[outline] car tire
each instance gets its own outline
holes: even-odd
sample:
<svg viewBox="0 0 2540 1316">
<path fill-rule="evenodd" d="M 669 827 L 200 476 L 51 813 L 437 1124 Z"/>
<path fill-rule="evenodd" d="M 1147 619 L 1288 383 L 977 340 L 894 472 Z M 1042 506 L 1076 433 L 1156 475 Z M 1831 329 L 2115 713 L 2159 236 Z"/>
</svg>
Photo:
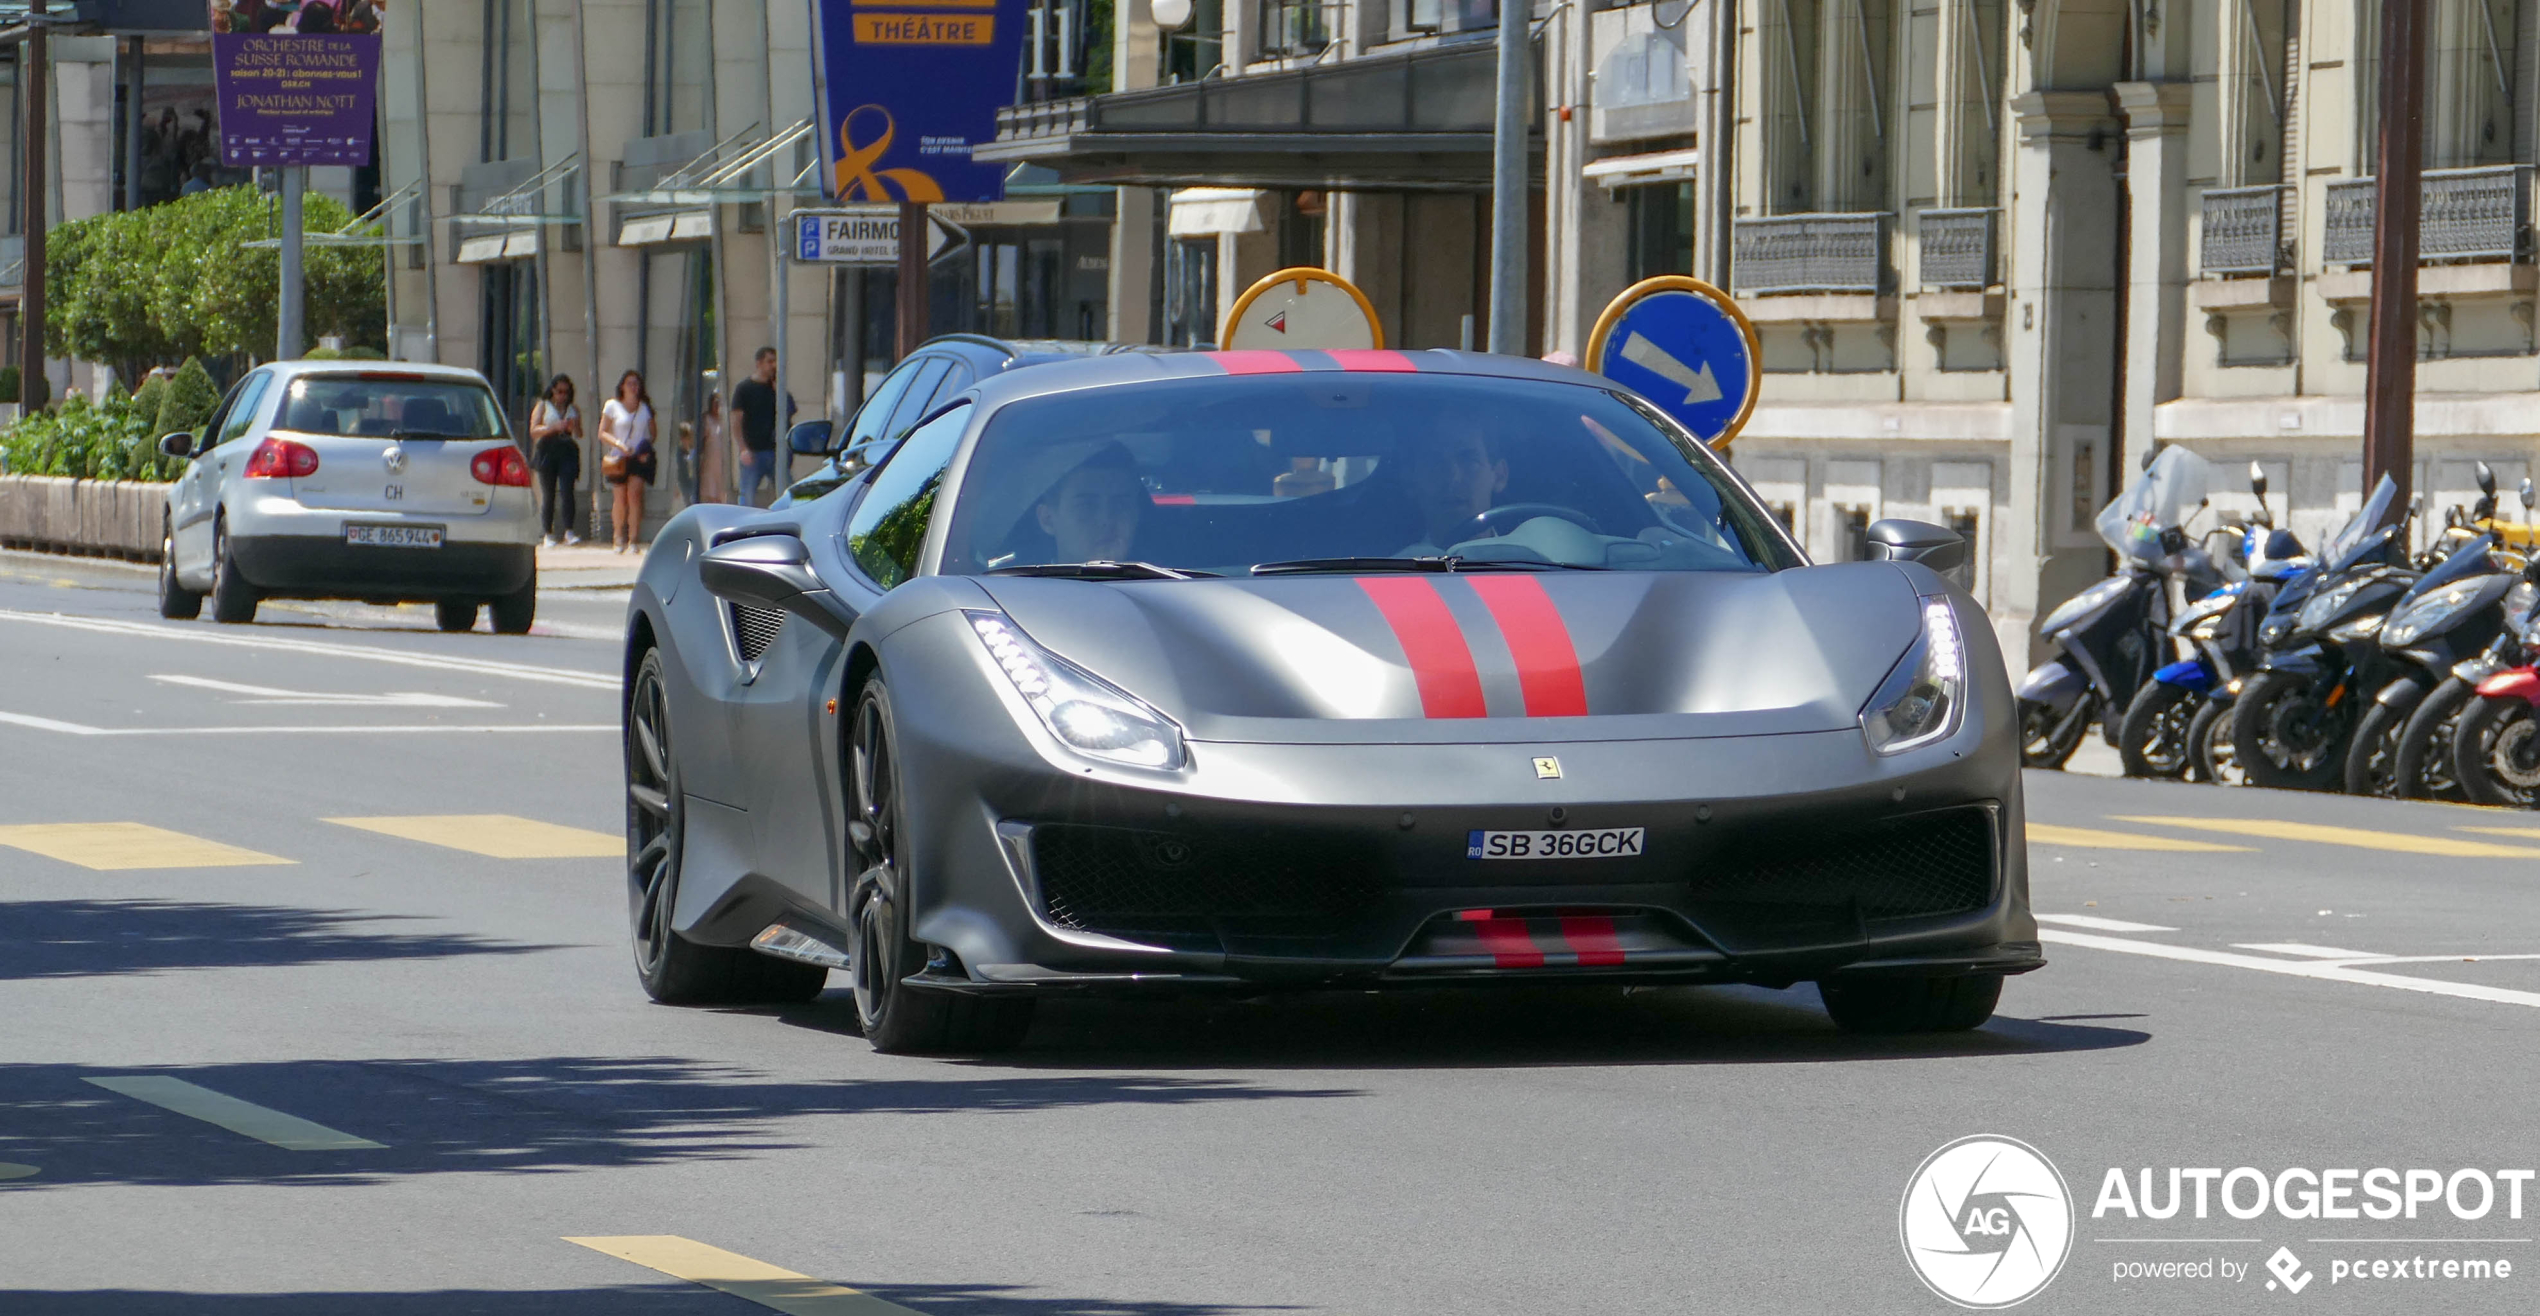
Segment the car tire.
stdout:
<svg viewBox="0 0 2540 1316">
<path fill-rule="evenodd" d="M 2060 769 L 2069 761 L 2087 732 L 2092 709 L 2098 704 L 2095 692 L 2084 692 L 2071 712 L 2059 717 L 2050 705 L 2027 700 L 2018 701 L 2022 737 L 2022 765 L 2029 768 Z"/>
<path fill-rule="evenodd" d="M 204 601 L 203 593 L 184 588 L 177 577 L 176 548 L 171 524 L 163 519 L 163 531 L 159 577 L 159 613 L 164 618 L 176 620 L 193 620 L 200 616 Z"/>
<path fill-rule="evenodd" d="M 1818 985 L 1825 1008 L 1835 1023 L 1847 1032 L 1880 1035 L 1968 1031 L 1989 1020 L 2000 999 L 2001 975 L 1966 975 L 1951 977 L 1881 976 L 1822 980 Z"/>
<path fill-rule="evenodd" d="M 2476 698 L 2474 687 L 2455 675 L 2434 688 L 2418 705 L 2401 736 L 2397 772 L 2401 797 L 2456 802 L 2465 798 L 2453 770 L 2452 739 L 2469 704 Z"/>
<path fill-rule="evenodd" d="M 2188 744 L 2194 767 L 2190 773 L 2194 779 L 2213 784 L 2238 786 L 2247 784 L 2246 776 L 2238 766 L 2235 746 L 2231 738 L 2231 703 L 2208 700 L 2197 712 L 2189 727 Z"/>
<path fill-rule="evenodd" d="M 2293 673 L 2268 672 L 2251 679 L 2234 702 L 2230 731 L 2235 759 L 2249 785 L 2281 789 L 2322 790 L 2342 780 L 2351 721 L 2347 712 L 2323 707 L 2310 679 Z M 2289 734 L 2301 743 L 2288 746 L 2285 737 Z M 2306 764 L 2300 758 L 2315 753 L 2315 760 Z"/>
<path fill-rule="evenodd" d="M 237 569 L 224 517 L 214 523 L 214 575 L 210 597 L 214 621 L 226 624 L 246 624 L 254 621 L 260 601 L 258 593 Z"/>
<path fill-rule="evenodd" d="M 513 635 L 527 634 L 534 626 L 537 598 L 537 584 L 533 573 L 532 579 L 515 592 L 490 599 L 489 606 L 493 630 L 498 634 Z"/>
<path fill-rule="evenodd" d="M 904 803 L 889 696 L 880 678 L 868 680 L 857 702 L 847 749 L 851 860 L 856 869 L 850 893 L 850 922 L 855 934 L 849 973 L 862 1034 L 877 1051 L 892 1054 L 973 1054 L 1008 1049 L 1020 1044 L 1029 1028 L 1034 1000 L 986 997 L 909 987 L 903 980 L 927 966 L 929 950 L 908 935 L 910 878 L 904 822 Z"/>
<path fill-rule="evenodd" d="M 2523 698 L 2475 696 L 2456 723 L 2450 748 L 2454 779 L 2469 804 L 2529 808 L 2540 801 L 2540 716 Z"/>
<path fill-rule="evenodd" d="M 2428 685 L 2421 677 L 2403 676 L 2382 690 L 2358 723 L 2345 755 L 2343 790 L 2350 795 L 2384 798 L 2408 798 L 2398 769 L 2403 736 L 2416 709 L 2426 697 Z"/>
<path fill-rule="evenodd" d="M 442 632 L 457 633 L 471 631 L 475 627 L 480 604 L 473 600 L 440 600 L 435 603 L 435 614 L 438 627 Z"/>
<path fill-rule="evenodd" d="M 819 966 L 775 959 L 742 947 L 709 946 L 689 940 L 674 927 L 683 853 L 685 806 L 670 728 L 669 709 L 659 649 L 648 649 L 639 662 L 626 715 L 623 745 L 627 783 L 628 878 L 636 969 L 641 986 L 654 1001 L 672 1006 L 802 1002 L 817 996 L 826 984 L 827 970 Z"/>
<path fill-rule="evenodd" d="M 2188 732 L 2197 711 L 2198 695 L 2181 687 L 2156 681 L 2147 683 L 2130 702 L 2124 718 L 2118 746 L 2125 776 L 2161 780 L 2176 780 L 2188 775 L 2194 766 L 2188 747 Z"/>
</svg>

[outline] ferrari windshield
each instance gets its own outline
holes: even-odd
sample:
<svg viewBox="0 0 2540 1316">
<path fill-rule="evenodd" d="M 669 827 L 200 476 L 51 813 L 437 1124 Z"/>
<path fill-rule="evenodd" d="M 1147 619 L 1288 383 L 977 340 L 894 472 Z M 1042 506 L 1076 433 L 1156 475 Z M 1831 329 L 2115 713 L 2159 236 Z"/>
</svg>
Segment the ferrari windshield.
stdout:
<svg viewBox="0 0 2540 1316">
<path fill-rule="evenodd" d="M 948 574 L 1030 570 L 1093 562 L 1147 563 L 1176 572 L 1456 569 L 1774 570 L 1798 560 L 1712 455 L 1621 394 L 1566 383 L 1443 375 L 1320 372 L 1096 388 L 1019 401 L 1002 409 L 982 437 L 958 488 L 941 569 Z"/>
</svg>

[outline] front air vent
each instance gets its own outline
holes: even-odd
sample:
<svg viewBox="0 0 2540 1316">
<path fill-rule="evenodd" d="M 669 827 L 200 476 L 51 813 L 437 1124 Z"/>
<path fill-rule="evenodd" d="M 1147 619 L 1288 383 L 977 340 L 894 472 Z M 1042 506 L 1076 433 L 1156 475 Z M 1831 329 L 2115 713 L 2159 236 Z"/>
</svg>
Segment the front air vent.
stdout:
<svg viewBox="0 0 2540 1316">
<path fill-rule="evenodd" d="M 736 651 L 743 662 L 756 662 L 776 638 L 785 620 L 785 614 L 781 611 L 734 603 L 729 605 L 731 623 Z"/>
</svg>

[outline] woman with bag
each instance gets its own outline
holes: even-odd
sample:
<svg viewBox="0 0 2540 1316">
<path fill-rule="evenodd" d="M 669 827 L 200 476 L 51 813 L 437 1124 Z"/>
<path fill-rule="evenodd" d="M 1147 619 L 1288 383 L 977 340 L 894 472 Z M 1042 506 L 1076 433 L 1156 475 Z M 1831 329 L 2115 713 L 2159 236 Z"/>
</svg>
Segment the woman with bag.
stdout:
<svg viewBox="0 0 2540 1316">
<path fill-rule="evenodd" d="M 581 473 L 582 420 L 575 405 L 576 388 L 569 376 L 557 374 L 531 411 L 529 428 L 533 443 L 531 464 L 538 477 L 542 497 L 541 546 L 580 544 L 581 538 L 573 532 L 576 489 Z"/>
<path fill-rule="evenodd" d="M 615 395 L 604 406 L 599 436 L 607 451 L 603 458 L 603 477 L 613 488 L 612 532 L 615 552 L 625 553 L 639 541 L 646 489 L 657 476 L 657 461 L 654 442 L 655 415 L 641 373 L 630 369 L 621 377 Z"/>
</svg>

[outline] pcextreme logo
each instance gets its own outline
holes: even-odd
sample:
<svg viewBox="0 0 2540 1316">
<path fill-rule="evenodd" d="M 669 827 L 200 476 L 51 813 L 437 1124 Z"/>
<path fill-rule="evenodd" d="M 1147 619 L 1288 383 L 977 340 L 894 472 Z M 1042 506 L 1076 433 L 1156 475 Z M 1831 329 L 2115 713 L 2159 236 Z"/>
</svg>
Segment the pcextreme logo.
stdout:
<svg viewBox="0 0 2540 1316">
<path fill-rule="evenodd" d="M 2040 1152 L 2016 1139 L 1995 1135 L 1975 1135 L 1953 1141 L 1926 1158 L 1910 1178 L 1899 1211 L 1900 1239 L 1910 1266 L 1925 1285 L 1950 1303 L 1973 1309 L 1999 1309 L 2018 1305 L 2046 1288 L 2068 1258 L 2076 1225 L 2071 1195 L 2061 1174 Z"/>
</svg>

